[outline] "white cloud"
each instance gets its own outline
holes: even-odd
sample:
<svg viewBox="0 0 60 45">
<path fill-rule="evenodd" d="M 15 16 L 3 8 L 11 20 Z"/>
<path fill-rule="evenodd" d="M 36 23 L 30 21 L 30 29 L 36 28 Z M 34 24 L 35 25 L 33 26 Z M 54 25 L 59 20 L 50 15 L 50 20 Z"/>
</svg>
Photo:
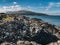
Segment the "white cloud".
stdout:
<svg viewBox="0 0 60 45">
<path fill-rule="evenodd" d="M 2 12 L 10 11 L 14 11 L 21 10 L 22 7 L 19 5 L 17 5 L 17 2 L 14 2 L 12 3 L 16 5 L 8 6 L 3 6 L 1 10 L 3 11 Z M 2 9 L 3 9 L 4 10 L 2 10 Z"/>
<path fill-rule="evenodd" d="M 13 4 L 17 4 L 17 2 L 13 2 Z"/>
<path fill-rule="evenodd" d="M 4 8 L 0 9 L 1 11 L 0 12 L 4 12 L 11 11 L 18 11 L 24 8 L 19 5 L 14 5 L 12 6 L 4 6 L 2 7 Z M 3 9 L 3 10 L 2 11 L 2 9 Z"/>
<path fill-rule="evenodd" d="M 57 2 L 48 2 L 50 3 L 46 6 L 40 6 L 40 8 L 38 9 L 43 10 L 39 12 L 44 13 L 54 15 L 60 15 L 60 2 L 55 3 Z M 54 10 L 55 9 L 57 10 Z"/>
<path fill-rule="evenodd" d="M 1 11 L 0 12 L 4 12 L 11 11 L 15 11 L 24 10 L 28 10 L 38 12 L 50 14 L 60 14 L 60 10 L 58 11 L 57 9 L 56 11 L 54 10 L 53 12 L 52 8 L 55 7 L 60 7 L 60 2 L 54 3 L 55 2 L 51 2 L 46 6 L 42 6 L 42 3 L 39 8 L 37 5 L 37 7 L 33 7 L 29 5 L 25 6 L 27 7 L 22 7 L 22 6 L 17 4 L 17 2 L 13 2 L 14 5 L 10 6 L 3 6 L 1 10 L 0 8 Z M 33 9 L 36 8 L 35 10 Z M 40 11 L 40 9 L 41 9 L 41 10 Z"/>
<path fill-rule="evenodd" d="M 24 9 L 28 10 L 33 11 L 32 7 L 28 5 L 27 8 Z"/>
<path fill-rule="evenodd" d="M 30 7 L 32 6 L 27 5 L 29 6 L 23 7 L 19 4 L 16 2 L 11 2 L 14 4 L 10 6 L 2 6 L 2 8 L 0 8 L 1 12 L 0 10 L 0 14 L 2 12 L 13 11 L 25 10 L 29 10 L 32 11 L 34 10 Z"/>
<path fill-rule="evenodd" d="M 50 2 L 48 6 L 47 5 L 46 10 L 48 10 L 53 7 L 51 6 L 54 6 L 54 3 Z"/>
<path fill-rule="evenodd" d="M 60 7 L 60 2 L 56 3 L 56 6 L 59 7 Z"/>
<path fill-rule="evenodd" d="M 60 2 L 56 3 L 56 4 L 60 5 Z"/>
<path fill-rule="evenodd" d="M 23 7 L 19 5 L 15 4 L 17 5 L 7 6 L 3 6 L 1 10 L 0 8 L 1 11 L 0 12 L 4 12 L 11 11 L 17 11 L 24 10 L 28 10 L 32 11 L 34 10 L 30 7 L 32 6 Z"/>
<path fill-rule="evenodd" d="M 54 3 L 55 2 L 50 2 L 48 6 L 46 7 L 46 11 L 50 10 L 52 7 L 60 7 L 60 2 Z"/>
</svg>

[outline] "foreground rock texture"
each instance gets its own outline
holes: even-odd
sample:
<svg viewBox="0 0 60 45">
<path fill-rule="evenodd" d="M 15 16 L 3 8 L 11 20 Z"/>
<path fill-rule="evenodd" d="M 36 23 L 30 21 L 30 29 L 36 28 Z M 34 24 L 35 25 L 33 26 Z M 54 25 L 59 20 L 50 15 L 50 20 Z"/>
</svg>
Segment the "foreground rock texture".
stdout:
<svg viewBox="0 0 60 45">
<path fill-rule="evenodd" d="M 22 45 L 35 45 L 36 42 L 36 45 L 60 45 L 60 27 L 56 26 L 56 25 L 53 25 L 43 21 L 44 20 L 33 18 L 31 20 L 29 17 L 21 16 L 21 15 L 14 15 L 13 17 L 12 15 L 7 15 L 7 16 L 6 15 L 2 16 L 2 18 L 0 19 L 0 43 L 1 45 L 4 45 L 5 43 L 9 43 L 10 45 L 15 45 L 16 44 L 16 45 L 21 45 L 22 42 L 24 43 Z M 12 42 L 12 44 L 10 44 Z M 29 42 L 27 43 L 27 42 Z M 4 17 L 5 16 L 5 17 Z M 21 42 L 21 43 L 20 42 Z M 32 43 L 31 43 L 32 42 Z M 27 44 L 26 43 L 27 43 Z M 29 44 L 28 44 L 29 43 Z"/>
</svg>

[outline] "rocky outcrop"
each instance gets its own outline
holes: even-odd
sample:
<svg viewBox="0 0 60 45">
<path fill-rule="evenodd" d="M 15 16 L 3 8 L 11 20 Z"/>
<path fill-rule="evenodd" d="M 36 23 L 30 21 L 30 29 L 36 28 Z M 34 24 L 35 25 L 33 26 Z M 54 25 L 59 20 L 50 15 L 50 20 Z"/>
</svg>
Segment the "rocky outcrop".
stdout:
<svg viewBox="0 0 60 45">
<path fill-rule="evenodd" d="M 3 23 L 4 21 L 2 21 L 3 24 L 0 25 L 0 43 L 7 41 L 7 42 L 11 42 L 15 43 L 19 40 L 28 41 L 32 41 L 37 43 L 38 44 L 44 45 L 48 45 L 52 43 L 58 42 L 60 39 L 60 27 L 53 25 L 43 21 L 44 20 L 34 18 L 30 19 L 29 17 L 22 16 L 18 15 L 20 16 L 15 16 L 13 17 L 13 21 L 7 21 L 4 23 Z M 60 43 L 59 42 L 59 44 L 60 44 Z"/>
</svg>

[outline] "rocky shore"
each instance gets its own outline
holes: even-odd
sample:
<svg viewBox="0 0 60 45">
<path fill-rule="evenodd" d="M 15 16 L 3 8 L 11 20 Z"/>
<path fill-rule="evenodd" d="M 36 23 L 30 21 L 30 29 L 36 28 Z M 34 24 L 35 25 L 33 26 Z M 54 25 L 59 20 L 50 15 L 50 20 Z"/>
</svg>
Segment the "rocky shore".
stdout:
<svg viewBox="0 0 60 45">
<path fill-rule="evenodd" d="M 31 18 L 19 15 L 17 16 L 18 15 L 12 16 L 13 15 L 8 15 L 2 16 L 1 14 L 0 18 L 1 16 L 0 21 L 0 45 L 60 45 L 60 27 L 59 27 L 55 25 L 53 25 L 43 21 L 43 20 L 35 18 L 29 19 Z"/>
</svg>

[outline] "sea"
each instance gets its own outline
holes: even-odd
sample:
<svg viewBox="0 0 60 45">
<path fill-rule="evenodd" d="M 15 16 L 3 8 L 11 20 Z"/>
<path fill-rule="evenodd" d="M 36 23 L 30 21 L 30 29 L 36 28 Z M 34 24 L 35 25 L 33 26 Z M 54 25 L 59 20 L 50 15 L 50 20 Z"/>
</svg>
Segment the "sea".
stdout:
<svg viewBox="0 0 60 45">
<path fill-rule="evenodd" d="M 49 23 L 60 27 L 60 16 L 56 16 L 48 15 L 43 15 L 39 16 L 35 15 L 24 15 L 24 16 L 32 18 L 36 18 L 41 19 L 44 21 Z"/>
</svg>

